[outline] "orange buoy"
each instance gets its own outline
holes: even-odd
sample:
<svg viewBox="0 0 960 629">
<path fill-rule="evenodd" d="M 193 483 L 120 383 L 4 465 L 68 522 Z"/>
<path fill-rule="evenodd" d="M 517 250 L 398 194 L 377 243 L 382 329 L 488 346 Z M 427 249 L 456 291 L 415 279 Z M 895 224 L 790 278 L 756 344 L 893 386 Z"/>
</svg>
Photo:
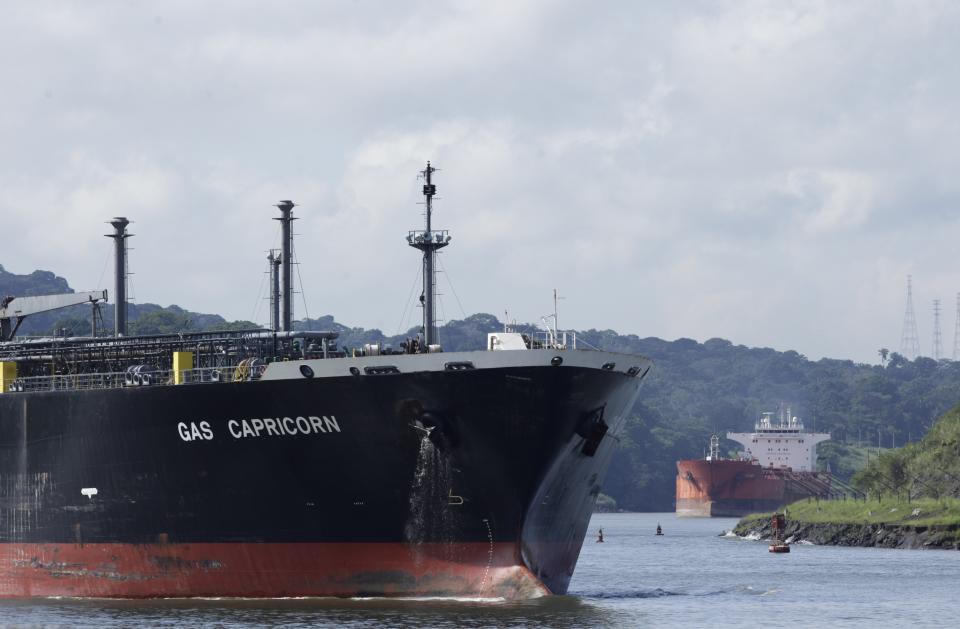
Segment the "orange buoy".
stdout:
<svg viewBox="0 0 960 629">
<path fill-rule="evenodd" d="M 769 547 L 769 552 L 774 553 L 790 553 L 790 546 L 785 542 L 783 537 L 785 528 L 785 514 L 781 514 L 775 513 L 772 517 L 771 521 L 772 529 L 772 534 L 771 543 Z"/>
</svg>

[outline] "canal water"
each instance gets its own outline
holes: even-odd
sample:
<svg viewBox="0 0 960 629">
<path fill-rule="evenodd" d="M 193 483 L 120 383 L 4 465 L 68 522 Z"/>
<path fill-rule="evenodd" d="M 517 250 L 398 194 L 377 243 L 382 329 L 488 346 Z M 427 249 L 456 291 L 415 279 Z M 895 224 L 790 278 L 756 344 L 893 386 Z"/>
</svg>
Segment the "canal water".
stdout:
<svg viewBox="0 0 960 629">
<path fill-rule="evenodd" d="M 954 626 L 960 616 L 960 552 L 824 547 L 798 543 L 787 556 L 769 554 L 765 543 L 719 535 L 735 525 L 734 519 L 678 519 L 672 514 L 596 514 L 593 519 L 568 595 L 520 602 L 418 599 L 410 600 L 303 599 L 291 600 L 185 600 L 139 601 L 50 599 L 0 602 L 0 626 L 47 627 L 171 627 L 188 626 L 235 627 L 614 627 L 793 627 Z M 597 529 L 603 527 L 605 543 L 595 543 Z M 665 535 L 653 535 L 659 522 Z"/>
</svg>

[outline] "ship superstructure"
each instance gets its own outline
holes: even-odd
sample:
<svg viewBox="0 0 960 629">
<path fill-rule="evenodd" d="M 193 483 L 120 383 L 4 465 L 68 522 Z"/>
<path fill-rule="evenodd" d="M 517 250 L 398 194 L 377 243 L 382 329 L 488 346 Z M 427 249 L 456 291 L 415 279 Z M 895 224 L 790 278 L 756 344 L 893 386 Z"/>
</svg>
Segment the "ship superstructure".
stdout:
<svg viewBox="0 0 960 629">
<path fill-rule="evenodd" d="M 802 420 L 792 415 L 790 407 L 784 406 L 779 413 L 764 412 L 756 423 L 753 433 L 727 433 L 727 438 L 742 445 L 743 449 L 739 454 L 740 458 L 756 461 L 760 466 L 765 467 L 791 470 L 795 472 L 813 472 L 816 468 L 816 445 L 830 439 L 829 433 L 815 433 L 805 431 Z"/>
<path fill-rule="evenodd" d="M 109 597 L 438 595 L 522 597 L 566 592 L 613 449 L 613 438 L 634 402 L 651 362 L 643 357 L 582 349 L 553 332 L 540 339 L 510 333 L 491 335 L 484 350 L 444 353 L 435 331 L 433 255 L 451 239 L 430 224 L 407 235 L 409 243 L 424 251 L 424 338 L 411 339 L 396 350 L 376 345 L 344 349 L 335 332 L 293 330 L 288 232 L 294 203 L 279 202 L 284 236 L 282 252 L 271 252 L 271 328 L 148 336 L 127 335 L 121 314 L 112 337 L 20 339 L 0 343 L 0 596 L 105 596 Z M 124 285 L 127 219 L 112 220 L 118 261 L 115 288 Z M 436 190 L 428 163 L 424 191 L 428 204 Z M 114 308 L 125 308 L 121 287 Z"/>
</svg>

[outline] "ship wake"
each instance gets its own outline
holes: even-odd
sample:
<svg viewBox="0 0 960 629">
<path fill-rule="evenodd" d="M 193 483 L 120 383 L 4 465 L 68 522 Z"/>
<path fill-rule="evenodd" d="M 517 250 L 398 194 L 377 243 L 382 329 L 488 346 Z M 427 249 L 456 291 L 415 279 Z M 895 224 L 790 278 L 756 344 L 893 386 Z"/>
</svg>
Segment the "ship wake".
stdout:
<svg viewBox="0 0 960 629">
<path fill-rule="evenodd" d="M 671 590 L 658 587 L 652 588 L 625 589 L 619 590 L 615 589 L 600 591 L 584 591 L 580 592 L 570 591 L 571 595 L 588 599 L 638 599 L 680 596 L 708 597 L 712 596 L 731 595 L 767 596 L 778 593 L 779 589 L 755 588 L 749 585 L 736 585 L 725 588 L 699 591 L 695 590 L 687 591 L 682 589 L 676 590 Z"/>
</svg>

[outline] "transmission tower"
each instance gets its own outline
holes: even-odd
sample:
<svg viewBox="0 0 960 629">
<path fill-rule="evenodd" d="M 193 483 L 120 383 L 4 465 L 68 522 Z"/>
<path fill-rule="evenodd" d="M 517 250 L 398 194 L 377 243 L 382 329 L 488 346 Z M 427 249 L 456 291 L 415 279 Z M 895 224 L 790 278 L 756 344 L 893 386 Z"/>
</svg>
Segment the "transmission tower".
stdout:
<svg viewBox="0 0 960 629">
<path fill-rule="evenodd" d="M 912 276 L 908 274 L 907 281 L 907 300 L 905 316 L 903 326 L 901 344 L 901 355 L 908 359 L 912 360 L 916 358 L 920 352 L 919 339 L 912 297 Z"/>
<path fill-rule="evenodd" d="M 933 323 L 933 329 L 932 358 L 937 361 L 940 360 L 942 352 L 942 341 L 940 325 L 940 299 L 933 299 L 933 312 L 934 316 Z"/>
<path fill-rule="evenodd" d="M 957 310 L 955 327 L 954 338 L 954 343 L 952 356 L 953 360 L 960 360 L 960 292 L 957 295 Z"/>
</svg>

